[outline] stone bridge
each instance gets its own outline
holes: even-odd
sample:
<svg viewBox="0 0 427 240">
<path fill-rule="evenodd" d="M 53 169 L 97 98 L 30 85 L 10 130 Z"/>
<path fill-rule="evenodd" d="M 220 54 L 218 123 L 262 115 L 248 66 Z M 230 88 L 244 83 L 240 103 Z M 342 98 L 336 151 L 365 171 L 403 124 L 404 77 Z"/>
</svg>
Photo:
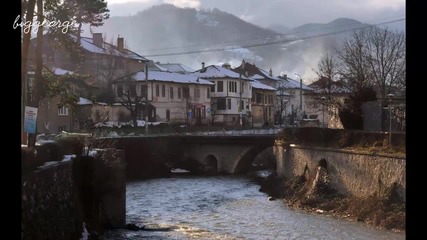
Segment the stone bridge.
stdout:
<svg viewBox="0 0 427 240">
<path fill-rule="evenodd" d="M 125 157 L 127 165 L 127 174 L 129 178 L 138 177 L 152 177 L 169 172 L 171 168 L 181 168 L 189 170 L 193 172 L 202 172 L 241 173 L 245 172 L 258 154 L 269 147 L 273 147 L 276 134 L 268 134 L 264 135 L 248 135 L 232 136 L 228 135 L 220 136 L 164 136 L 130 137 L 111 138 L 107 141 L 114 141 L 115 147 L 125 150 Z"/>
</svg>

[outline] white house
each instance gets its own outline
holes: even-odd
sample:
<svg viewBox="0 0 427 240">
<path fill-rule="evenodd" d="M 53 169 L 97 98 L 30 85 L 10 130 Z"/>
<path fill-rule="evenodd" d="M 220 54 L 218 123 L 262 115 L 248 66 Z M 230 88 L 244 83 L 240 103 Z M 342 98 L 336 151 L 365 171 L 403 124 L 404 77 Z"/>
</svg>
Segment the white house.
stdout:
<svg viewBox="0 0 427 240">
<path fill-rule="evenodd" d="M 193 73 L 192 75 L 211 81 L 213 83 L 211 91 L 212 101 L 212 108 L 211 112 L 214 122 L 229 125 L 233 125 L 246 124 L 248 121 L 247 115 L 250 115 L 251 108 L 252 88 L 250 83 L 252 80 L 229 69 L 224 67 L 212 65 L 205 67 L 203 62 L 201 69 Z"/>
<path fill-rule="evenodd" d="M 140 71 L 117 80 L 113 84 L 113 90 L 119 102 L 128 92 L 131 96 L 139 96 L 145 99 L 148 94 L 148 101 L 155 109 L 155 117 L 154 121 L 161 121 L 173 123 L 207 124 L 209 121 L 209 110 L 211 106 L 210 90 L 213 83 L 193 75 L 189 75 L 177 73 L 158 71 L 148 71 L 148 75 L 146 79 L 144 71 Z"/>
</svg>

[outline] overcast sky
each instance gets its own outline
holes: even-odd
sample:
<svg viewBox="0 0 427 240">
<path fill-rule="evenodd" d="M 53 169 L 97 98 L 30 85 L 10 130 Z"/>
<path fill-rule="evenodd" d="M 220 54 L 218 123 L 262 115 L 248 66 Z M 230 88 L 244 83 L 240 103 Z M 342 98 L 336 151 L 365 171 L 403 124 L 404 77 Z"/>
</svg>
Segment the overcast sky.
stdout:
<svg viewBox="0 0 427 240">
<path fill-rule="evenodd" d="M 405 17 L 405 0 L 108 0 L 111 16 L 124 15 L 132 15 L 149 7 L 162 3 L 171 3 L 179 7 L 190 7 L 200 9 L 211 9 L 216 8 L 233 14 L 247 21 L 263 27 L 267 27 L 273 24 L 280 24 L 291 28 L 308 23 L 327 23 L 337 18 L 344 17 L 352 18 L 365 23 L 377 23 L 392 20 Z"/>
</svg>

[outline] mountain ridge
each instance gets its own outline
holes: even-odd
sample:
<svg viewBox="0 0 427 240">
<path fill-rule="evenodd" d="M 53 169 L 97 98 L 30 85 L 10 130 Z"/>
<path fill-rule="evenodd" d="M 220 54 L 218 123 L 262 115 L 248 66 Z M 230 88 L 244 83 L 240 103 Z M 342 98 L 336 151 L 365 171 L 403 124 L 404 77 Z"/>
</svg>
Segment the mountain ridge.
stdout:
<svg viewBox="0 0 427 240">
<path fill-rule="evenodd" d="M 323 33 L 329 33 L 340 29 L 339 24 L 356 24 L 363 27 L 363 24 L 353 19 L 345 18 L 339 18 L 325 24 L 314 23 L 302 25 L 298 27 L 290 29 L 286 35 L 267 28 L 261 27 L 243 20 L 232 14 L 217 9 L 199 10 L 191 8 L 179 8 L 171 4 L 162 4 L 153 6 L 130 16 L 114 16 L 105 21 L 104 26 L 97 28 L 96 32 L 106 33 L 108 42 L 115 41 L 114 37 L 120 36 L 125 38 L 125 43 L 129 49 L 156 61 L 165 62 L 180 62 L 198 70 L 202 62 L 213 64 L 229 63 L 233 66 L 239 65 L 242 60 L 255 63 L 265 69 L 272 68 L 277 76 L 282 72 L 314 73 L 312 68 L 316 68 L 321 55 L 332 48 L 342 36 L 328 36 L 307 40 L 294 41 L 301 37 L 314 36 Z M 176 53 L 194 52 L 199 52 L 192 54 L 172 55 Z M 224 49 L 219 51 L 204 53 L 212 49 Z M 278 42 L 276 44 L 262 46 L 272 42 Z M 159 56 L 157 55 L 170 54 L 169 56 Z M 319 26 L 318 30 L 312 26 Z M 258 46 L 256 47 L 243 47 L 245 46 Z"/>
</svg>

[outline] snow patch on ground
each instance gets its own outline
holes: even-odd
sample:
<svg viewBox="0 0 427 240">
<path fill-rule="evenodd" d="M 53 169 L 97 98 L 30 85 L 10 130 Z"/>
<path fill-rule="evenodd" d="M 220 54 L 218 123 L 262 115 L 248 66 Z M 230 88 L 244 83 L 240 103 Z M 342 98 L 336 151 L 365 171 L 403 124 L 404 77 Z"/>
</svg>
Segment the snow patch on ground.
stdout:
<svg viewBox="0 0 427 240">
<path fill-rule="evenodd" d="M 82 237 L 81 236 L 80 240 L 88 240 L 90 235 L 86 228 L 86 226 L 85 222 L 83 222 L 83 226 Z"/>
</svg>

